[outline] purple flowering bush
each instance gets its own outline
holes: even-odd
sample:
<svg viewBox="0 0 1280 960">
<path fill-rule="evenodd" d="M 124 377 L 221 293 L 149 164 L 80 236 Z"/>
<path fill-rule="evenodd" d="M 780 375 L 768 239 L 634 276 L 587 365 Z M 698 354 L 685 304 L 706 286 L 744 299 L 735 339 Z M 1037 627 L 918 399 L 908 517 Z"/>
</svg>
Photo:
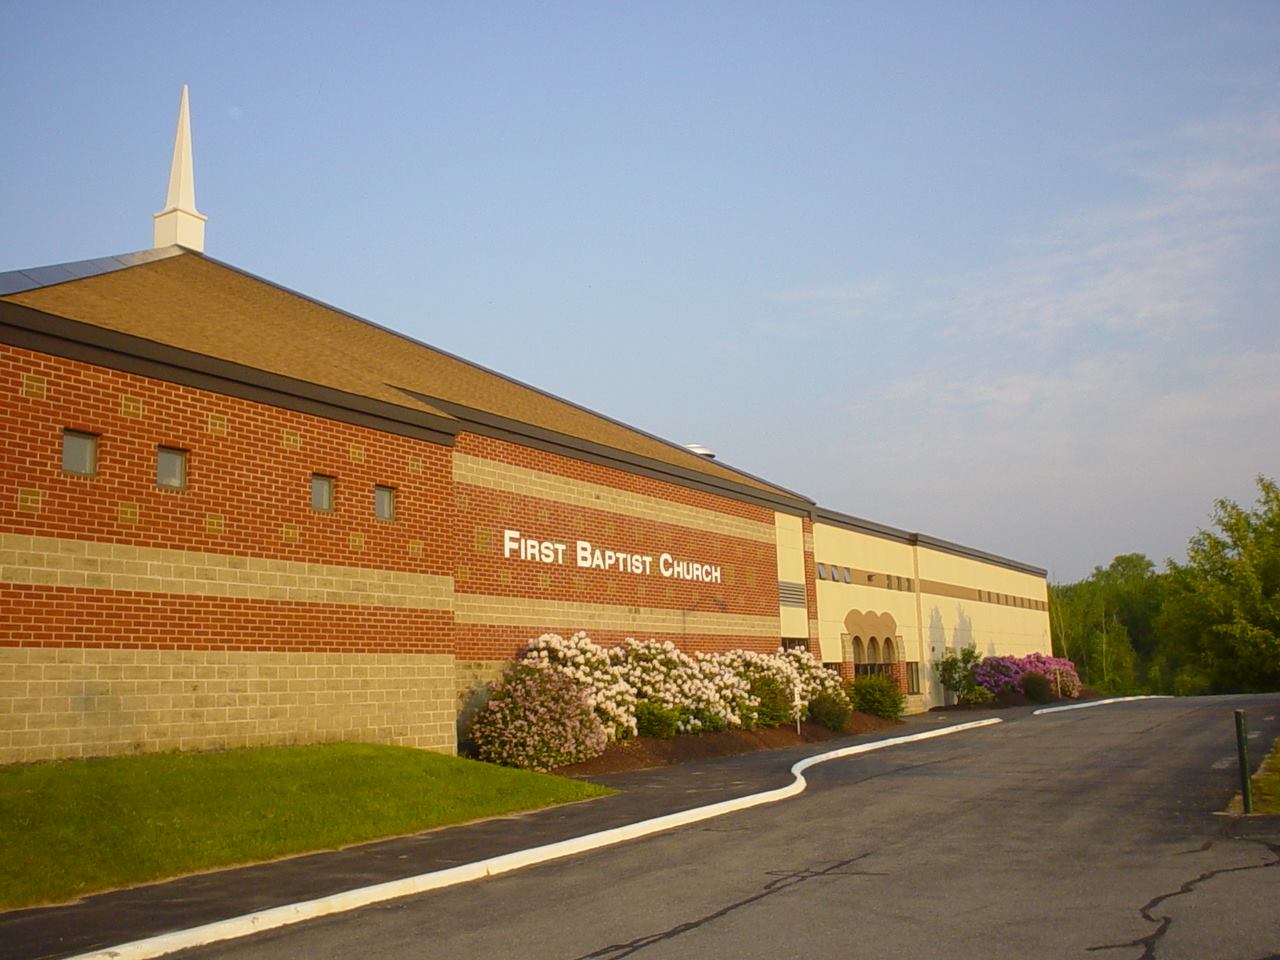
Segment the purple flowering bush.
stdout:
<svg viewBox="0 0 1280 960">
<path fill-rule="evenodd" d="M 493 687 L 489 701 L 476 717 L 471 732 L 481 758 L 498 764 L 540 771 L 589 759 L 603 753 L 608 741 L 605 729 L 584 686 L 562 672 L 542 666 L 518 663 L 508 668 Z"/>
<path fill-rule="evenodd" d="M 983 658 L 975 668 L 973 675 L 977 685 L 995 694 L 1008 690 L 1023 691 L 1024 676 L 1034 673 L 1047 677 L 1058 696 L 1073 699 L 1080 695 L 1082 684 L 1072 661 L 1062 658 L 1051 657 L 1041 653 L 1031 653 L 1024 657 L 1002 656 L 990 656 Z"/>
</svg>

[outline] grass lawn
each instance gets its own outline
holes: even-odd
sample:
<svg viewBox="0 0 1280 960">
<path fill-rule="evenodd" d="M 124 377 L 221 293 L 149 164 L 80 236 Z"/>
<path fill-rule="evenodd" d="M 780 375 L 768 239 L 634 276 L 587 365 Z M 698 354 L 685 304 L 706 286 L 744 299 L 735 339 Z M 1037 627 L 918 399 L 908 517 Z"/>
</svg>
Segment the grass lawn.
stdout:
<svg viewBox="0 0 1280 960">
<path fill-rule="evenodd" d="M 1252 777 L 1252 793 L 1254 813 L 1280 815 L 1280 738 L 1273 745 L 1271 752 L 1259 772 Z"/>
<path fill-rule="evenodd" d="M 597 785 L 501 767 L 409 748 L 346 743 L 191 754 L 174 753 L 60 762 L 0 769 L 0 909 L 67 900 L 93 892 L 192 872 L 342 846 L 490 816 L 590 798 L 612 792 Z"/>
</svg>

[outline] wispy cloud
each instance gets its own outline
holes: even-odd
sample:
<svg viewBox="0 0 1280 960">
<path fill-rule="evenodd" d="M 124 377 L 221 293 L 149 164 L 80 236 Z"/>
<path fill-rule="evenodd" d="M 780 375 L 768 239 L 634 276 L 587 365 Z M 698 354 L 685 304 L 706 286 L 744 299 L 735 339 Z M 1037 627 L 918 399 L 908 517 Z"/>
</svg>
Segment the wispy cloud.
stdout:
<svg viewBox="0 0 1280 960">
<path fill-rule="evenodd" d="M 1233 268 L 1257 228 L 1274 218 L 1280 206 L 1280 109 L 1268 106 L 1252 113 L 1187 124 L 1157 142 L 1127 144 L 1110 158 L 1115 173 L 1128 177 L 1141 188 L 1137 199 L 1088 207 L 1025 242 L 1022 255 L 975 272 L 921 278 L 910 284 L 885 278 L 865 278 L 779 292 L 772 299 L 799 307 L 814 322 L 892 316 L 896 322 L 916 324 L 958 343 L 1009 337 L 1046 348 L 1089 333 L 1149 336 L 1164 340 L 1215 327 L 1221 320 L 1223 285 L 1234 282 Z"/>
<path fill-rule="evenodd" d="M 1145 550 L 1158 558 L 1178 554 L 1217 496 L 1248 496 L 1254 474 L 1280 470 L 1280 445 L 1273 425 L 1280 403 L 1280 309 L 1254 291 L 1275 281 L 1249 267 L 1274 255 L 1280 200 L 1280 109 L 1270 106 L 1184 125 L 1157 142 L 1124 145 L 1110 160 L 1141 188 L 1132 199 L 1085 208 L 1026 242 L 1021 256 L 971 273 L 923 278 L 916 284 L 867 280 L 794 291 L 778 297 L 823 319 L 849 311 L 887 317 L 936 338 L 910 364 L 876 385 L 894 416 L 868 419 L 846 443 L 826 451 L 822 471 L 841 485 L 812 491 L 821 499 L 860 497 L 885 509 L 884 520 L 964 538 L 1051 565 L 1070 579 L 1123 550 Z M 881 494 L 883 474 L 856 491 L 860 473 L 849 468 L 869 451 L 886 467 L 897 464 L 892 494 Z"/>
</svg>

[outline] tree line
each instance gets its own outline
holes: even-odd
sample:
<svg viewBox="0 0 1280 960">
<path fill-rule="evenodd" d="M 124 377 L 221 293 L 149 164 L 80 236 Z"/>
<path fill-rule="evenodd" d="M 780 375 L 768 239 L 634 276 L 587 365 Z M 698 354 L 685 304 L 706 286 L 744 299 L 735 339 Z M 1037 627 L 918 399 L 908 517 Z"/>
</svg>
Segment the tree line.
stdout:
<svg viewBox="0 0 1280 960">
<path fill-rule="evenodd" d="M 1087 687 L 1118 694 L 1159 693 L 1183 695 L 1280 690 L 1280 490 L 1274 480 L 1259 476 L 1257 501 L 1247 509 L 1226 498 L 1216 501 L 1211 527 L 1190 538 L 1185 562 L 1169 560 L 1161 571 L 1141 553 L 1121 554 L 1080 582 L 1050 586 L 1050 613 L 1054 654 L 1072 659 Z"/>
</svg>

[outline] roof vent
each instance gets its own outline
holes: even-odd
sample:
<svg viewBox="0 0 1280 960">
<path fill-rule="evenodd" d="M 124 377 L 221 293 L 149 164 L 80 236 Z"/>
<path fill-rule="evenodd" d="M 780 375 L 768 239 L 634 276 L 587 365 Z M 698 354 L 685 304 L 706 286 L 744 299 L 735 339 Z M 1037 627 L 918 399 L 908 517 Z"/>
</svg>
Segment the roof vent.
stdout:
<svg viewBox="0 0 1280 960">
<path fill-rule="evenodd" d="M 206 217 L 198 212 L 195 207 L 193 167 L 188 100 L 188 87 L 183 85 L 165 208 L 154 216 L 154 247 L 159 248 L 176 244 L 201 253 L 204 248 L 204 234 Z"/>
<path fill-rule="evenodd" d="M 715 459 L 716 455 L 714 451 L 699 443 L 689 443 L 684 444 L 685 448 L 697 455 L 710 459 Z"/>
</svg>

